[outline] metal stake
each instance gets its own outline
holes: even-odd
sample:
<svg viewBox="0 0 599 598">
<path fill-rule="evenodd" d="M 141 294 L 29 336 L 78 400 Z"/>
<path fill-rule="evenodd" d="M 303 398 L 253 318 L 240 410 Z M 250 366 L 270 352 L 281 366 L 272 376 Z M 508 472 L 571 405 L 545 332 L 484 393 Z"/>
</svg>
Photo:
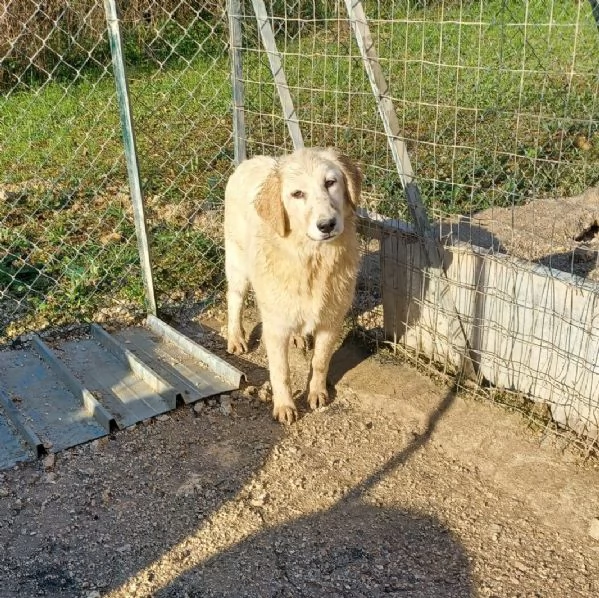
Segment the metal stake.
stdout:
<svg viewBox="0 0 599 598">
<path fill-rule="evenodd" d="M 233 98 L 233 122 L 234 156 L 237 165 L 247 158 L 246 135 L 244 105 L 244 92 L 242 58 L 241 0 L 228 0 L 228 15 L 230 47 L 231 71 L 231 78 Z"/>
<path fill-rule="evenodd" d="M 121 123 L 135 225 L 137 242 L 141 265 L 147 311 L 151 314 L 156 315 L 156 304 L 154 290 L 153 275 L 146 224 L 144 201 L 141 186 L 133 124 L 122 48 L 122 44 L 116 0 L 104 0 L 104 4 L 110 44 Z"/>
</svg>

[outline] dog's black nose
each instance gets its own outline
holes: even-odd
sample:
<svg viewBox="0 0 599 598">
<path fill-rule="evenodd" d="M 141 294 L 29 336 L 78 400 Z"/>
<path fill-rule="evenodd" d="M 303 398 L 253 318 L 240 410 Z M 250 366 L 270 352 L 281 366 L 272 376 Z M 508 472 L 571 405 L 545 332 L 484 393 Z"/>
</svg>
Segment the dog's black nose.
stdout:
<svg viewBox="0 0 599 598">
<path fill-rule="evenodd" d="M 319 220 L 316 225 L 319 231 L 325 234 L 329 233 L 335 228 L 336 222 L 336 218 L 332 217 L 334 218 Z"/>
</svg>

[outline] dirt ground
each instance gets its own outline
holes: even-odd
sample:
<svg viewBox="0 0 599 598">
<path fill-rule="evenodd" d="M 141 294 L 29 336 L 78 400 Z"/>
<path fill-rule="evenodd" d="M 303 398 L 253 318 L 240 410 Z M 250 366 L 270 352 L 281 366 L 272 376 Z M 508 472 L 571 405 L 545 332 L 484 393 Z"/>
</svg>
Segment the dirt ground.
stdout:
<svg viewBox="0 0 599 598">
<path fill-rule="evenodd" d="M 537 262 L 549 267 L 595 281 L 599 281 L 599 187 L 591 187 L 578 196 L 553 198 L 538 198 L 526 204 L 509 208 L 488 208 L 469 217 L 461 216 L 443 225 L 442 234 L 447 234 L 451 231 L 454 238 L 482 247 L 494 249 L 528 261 Z"/>
<path fill-rule="evenodd" d="M 229 401 L 216 399 L 195 410 L 189 407 L 56 456 L 55 462 L 27 464 L 0 473 L 0 597 L 60 596 L 81 598 L 116 597 L 366 597 L 389 596 L 438 598 L 461 597 L 593 597 L 599 595 L 599 542 L 589 535 L 589 525 L 599 514 L 599 467 L 559 447 L 555 437 L 542 438 L 527 428 L 521 416 L 492 405 L 461 397 L 407 367 L 369 354 L 361 347 L 348 341 L 336 353 L 330 376 L 337 393 L 330 405 L 310 414 L 303 405 L 301 421 L 288 428 L 271 421 L 270 406 L 256 395 L 267 377 L 263 349 L 257 345 L 247 358 L 234 360 L 247 374 L 250 388 Z M 302 392 L 308 369 L 308 358 L 297 350 L 293 351 L 293 387 Z M 222 354 L 223 342 L 219 335 L 197 326 L 187 331 L 213 350 Z"/>
</svg>

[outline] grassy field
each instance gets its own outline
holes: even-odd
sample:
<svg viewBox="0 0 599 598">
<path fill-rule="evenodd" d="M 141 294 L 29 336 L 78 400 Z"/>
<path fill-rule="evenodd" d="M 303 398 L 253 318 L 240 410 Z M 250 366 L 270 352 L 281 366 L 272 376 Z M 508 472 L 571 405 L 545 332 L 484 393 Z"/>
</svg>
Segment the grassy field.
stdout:
<svg viewBox="0 0 599 598">
<path fill-rule="evenodd" d="M 512 205 L 542 196 L 575 194 L 599 182 L 599 77 L 596 64 L 599 53 L 599 34 L 586 2 L 404 2 L 386 3 L 388 13 L 367 3 L 372 29 L 425 200 L 434 213 L 468 213 L 494 205 Z M 105 57 L 106 68 L 80 69 L 75 79 L 61 73 L 49 82 L 11 87 L 0 98 L 0 337 L 12 336 L 24 328 L 91 317 L 109 305 L 142 305 L 142 291 L 113 82 Z M 232 167 L 231 110 L 227 48 L 220 30 L 190 28 L 188 33 L 168 22 L 156 30 L 165 43 L 158 49 L 154 37 L 139 35 L 127 42 L 126 50 L 141 169 L 152 238 L 157 291 L 162 305 L 207 299 L 222 288 L 222 253 L 219 224 L 224 183 Z M 362 161 L 371 207 L 388 216 L 405 216 L 404 202 L 370 90 L 346 23 L 319 20 L 300 28 L 291 20 L 290 36 L 279 35 L 280 46 L 285 52 L 285 69 L 307 144 L 333 143 Z M 265 55 L 259 51 L 254 29 L 248 28 L 248 49 L 244 60 L 249 151 L 273 153 L 290 147 Z M 106 47 L 98 44 L 100 55 L 106 57 Z"/>
</svg>

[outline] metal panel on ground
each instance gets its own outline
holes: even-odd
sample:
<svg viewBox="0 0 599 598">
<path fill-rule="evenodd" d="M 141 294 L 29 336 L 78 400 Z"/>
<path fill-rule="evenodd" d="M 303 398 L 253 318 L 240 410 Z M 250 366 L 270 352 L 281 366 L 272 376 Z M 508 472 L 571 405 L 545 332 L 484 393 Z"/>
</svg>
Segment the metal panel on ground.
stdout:
<svg viewBox="0 0 599 598">
<path fill-rule="evenodd" d="M 46 452 L 46 450 L 40 438 L 31 428 L 27 423 L 22 415 L 8 395 L 1 387 L 0 390 L 0 405 L 7 422 L 19 437 L 19 442 L 26 445 L 28 449 L 38 456 L 40 456 Z"/>
<path fill-rule="evenodd" d="M 47 450 L 54 452 L 104 436 L 119 427 L 124 428 L 174 409 L 179 398 L 188 403 L 237 389 L 244 374 L 154 316 L 149 316 L 145 327 L 133 327 L 112 335 L 94 323 L 74 338 L 44 342 L 39 336 L 28 337 L 21 343 L 22 349 L 0 351 L 0 469 L 38 457 Z"/>
<path fill-rule="evenodd" d="M 26 444 L 17 431 L 9 422 L 6 416 L 0 407 L 0 469 L 5 469 L 14 465 L 20 462 L 29 460 L 34 457 L 32 450 Z"/>
<path fill-rule="evenodd" d="M 66 342 L 61 347 L 61 358 L 78 379 L 94 394 L 97 399 L 115 418 L 118 424 L 122 428 L 161 414 L 173 409 L 168 401 L 155 392 L 150 385 L 139 377 L 125 363 L 108 351 L 95 339 L 85 338 Z"/>
<path fill-rule="evenodd" d="M 185 351 L 180 345 L 176 345 L 155 332 L 144 328 L 131 328 L 122 331 L 115 335 L 122 342 L 136 355 L 176 388 L 185 402 L 189 403 L 218 394 L 227 392 L 239 387 L 239 378 L 235 381 L 228 381 L 216 375 L 207 365 Z"/>
<path fill-rule="evenodd" d="M 31 350 L 7 351 L 1 354 L 2 385 L 10 399 L 29 427 L 33 429 L 48 449 L 54 452 L 103 436 L 108 432 L 98 423 L 81 402 L 65 385 L 39 356 Z"/>
</svg>

